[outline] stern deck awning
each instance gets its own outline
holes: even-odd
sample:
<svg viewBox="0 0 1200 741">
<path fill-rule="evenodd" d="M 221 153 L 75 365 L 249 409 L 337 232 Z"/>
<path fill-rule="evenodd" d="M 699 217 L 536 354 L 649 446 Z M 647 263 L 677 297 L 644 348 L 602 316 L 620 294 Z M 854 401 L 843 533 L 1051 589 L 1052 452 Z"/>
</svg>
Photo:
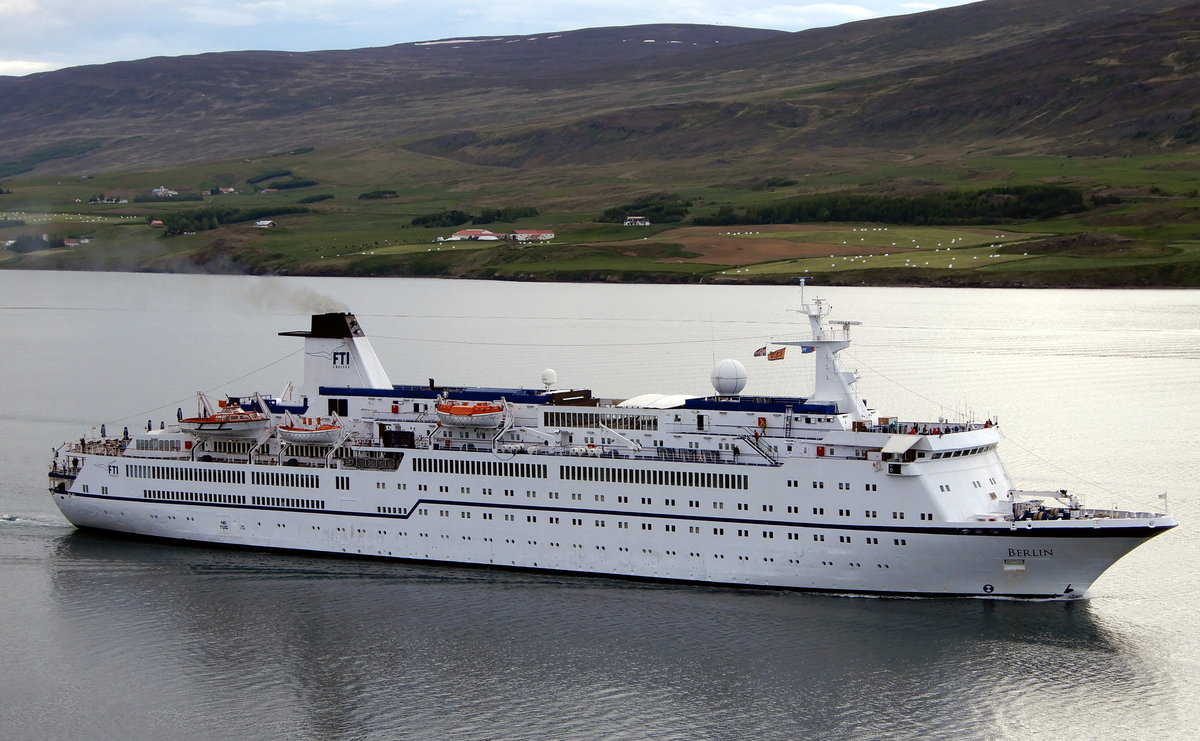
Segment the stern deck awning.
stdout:
<svg viewBox="0 0 1200 741">
<path fill-rule="evenodd" d="M 903 454 L 913 447 L 920 438 L 918 435 L 892 435 L 882 449 L 882 453 L 887 454 Z"/>
</svg>

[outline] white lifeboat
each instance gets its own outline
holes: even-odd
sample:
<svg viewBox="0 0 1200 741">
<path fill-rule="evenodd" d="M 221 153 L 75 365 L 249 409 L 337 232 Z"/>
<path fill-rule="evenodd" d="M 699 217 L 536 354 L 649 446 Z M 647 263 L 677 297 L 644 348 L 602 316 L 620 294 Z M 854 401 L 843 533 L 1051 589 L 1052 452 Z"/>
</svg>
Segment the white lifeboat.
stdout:
<svg viewBox="0 0 1200 741">
<path fill-rule="evenodd" d="M 321 445 L 330 445 L 335 443 L 342 437 L 343 429 L 336 418 L 326 421 L 316 418 L 306 418 L 294 419 L 289 413 L 287 422 L 278 426 L 277 430 L 279 437 L 288 442 Z"/>
<path fill-rule="evenodd" d="M 503 420 L 504 408 L 500 404 L 488 402 L 477 402 L 455 401 L 446 400 L 436 404 L 435 409 L 440 423 L 445 426 L 458 427 L 493 428 L 500 426 Z"/>
<path fill-rule="evenodd" d="M 180 430 L 199 436 L 245 438 L 254 438 L 269 425 L 269 417 L 261 412 L 244 410 L 236 404 L 227 405 L 223 401 L 218 410 L 212 410 L 206 399 L 201 395 L 201 411 L 199 416 L 179 419 Z"/>
</svg>

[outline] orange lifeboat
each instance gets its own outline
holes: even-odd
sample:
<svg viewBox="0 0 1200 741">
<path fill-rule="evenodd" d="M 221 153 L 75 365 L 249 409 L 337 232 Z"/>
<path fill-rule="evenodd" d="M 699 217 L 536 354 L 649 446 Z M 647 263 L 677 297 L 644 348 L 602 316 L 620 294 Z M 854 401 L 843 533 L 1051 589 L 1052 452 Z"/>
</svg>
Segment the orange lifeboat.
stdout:
<svg viewBox="0 0 1200 741">
<path fill-rule="evenodd" d="M 461 427 L 492 428 L 499 426 L 503 420 L 504 409 L 500 404 L 485 402 L 443 401 L 436 404 L 435 409 L 440 423 L 446 426 Z"/>
</svg>

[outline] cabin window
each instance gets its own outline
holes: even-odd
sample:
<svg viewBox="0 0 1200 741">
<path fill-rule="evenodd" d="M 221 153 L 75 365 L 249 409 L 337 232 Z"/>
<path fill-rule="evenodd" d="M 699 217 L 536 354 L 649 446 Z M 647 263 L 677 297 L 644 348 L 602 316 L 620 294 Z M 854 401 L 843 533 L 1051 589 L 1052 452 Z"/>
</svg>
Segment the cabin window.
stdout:
<svg viewBox="0 0 1200 741">
<path fill-rule="evenodd" d="M 343 417 L 348 417 L 348 399 L 330 398 L 328 401 L 328 411 L 330 415 L 336 414 Z"/>
</svg>

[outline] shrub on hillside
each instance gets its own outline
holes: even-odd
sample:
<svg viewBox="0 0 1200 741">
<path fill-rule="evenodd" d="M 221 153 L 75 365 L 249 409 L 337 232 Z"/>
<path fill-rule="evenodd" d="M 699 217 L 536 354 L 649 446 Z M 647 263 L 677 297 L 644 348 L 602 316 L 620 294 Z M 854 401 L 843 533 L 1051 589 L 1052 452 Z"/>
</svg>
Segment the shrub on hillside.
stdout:
<svg viewBox="0 0 1200 741">
<path fill-rule="evenodd" d="M 278 169 L 259 173 L 246 179 L 247 183 L 252 185 L 275 178 L 293 176 L 291 169 Z"/>
<path fill-rule="evenodd" d="M 161 216 L 165 235 L 211 230 L 223 225 L 258 220 L 280 215 L 289 214 L 307 213 L 309 209 L 298 206 L 285 206 L 244 209 L 222 206 L 213 206 L 207 208 L 178 212 Z"/>
<path fill-rule="evenodd" d="M 1030 185 L 986 189 L 977 191 L 940 191 L 907 196 L 888 196 L 839 192 L 808 195 L 765 204 L 748 206 L 737 210 L 729 206 L 722 207 L 715 214 L 693 218 L 696 225 L 721 225 L 820 222 L 874 222 L 894 224 L 982 224 L 1013 220 L 1038 220 L 1086 210 L 1083 194 L 1077 189 L 1052 185 Z"/>
<path fill-rule="evenodd" d="M 429 227 L 436 228 L 457 226 L 466 223 L 472 219 L 471 215 L 456 209 L 452 209 L 416 216 L 409 222 L 414 226 Z"/>
<path fill-rule="evenodd" d="M 539 215 L 540 211 L 536 207 L 524 206 L 509 206 L 498 208 L 484 208 L 480 214 L 472 219 L 473 224 L 481 225 L 499 222 L 510 223 L 522 218 L 527 218 Z"/>
<path fill-rule="evenodd" d="M 293 179 L 282 181 L 274 181 L 267 184 L 264 188 L 269 188 L 277 190 L 284 190 L 308 187 L 319 184 L 316 180 L 307 180 Z"/>
<path fill-rule="evenodd" d="M 27 253 L 45 249 L 61 247 L 65 244 L 64 240 L 60 237 L 45 235 L 36 236 L 26 234 L 22 234 L 14 240 L 13 244 L 8 245 L 8 249 L 13 252 L 20 253 Z"/>
<path fill-rule="evenodd" d="M 358 196 L 358 200 L 362 200 L 383 199 L 395 197 L 399 194 L 393 190 L 376 190 L 363 193 Z"/>
<path fill-rule="evenodd" d="M 643 216 L 653 223 L 674 223 L 682 221 L 687 215 L 692 202 L 674 193 L 660 192 L 644 196 L 628 204 L 607 209 L 595 220 L 599 222 L 614 223 L 621 223 L 629 216 Z"/>
</svg>

